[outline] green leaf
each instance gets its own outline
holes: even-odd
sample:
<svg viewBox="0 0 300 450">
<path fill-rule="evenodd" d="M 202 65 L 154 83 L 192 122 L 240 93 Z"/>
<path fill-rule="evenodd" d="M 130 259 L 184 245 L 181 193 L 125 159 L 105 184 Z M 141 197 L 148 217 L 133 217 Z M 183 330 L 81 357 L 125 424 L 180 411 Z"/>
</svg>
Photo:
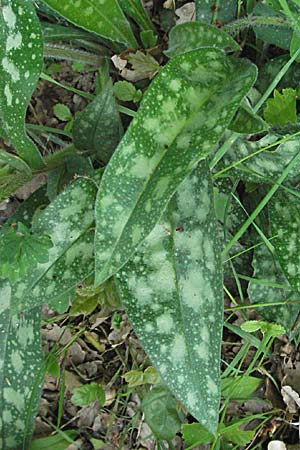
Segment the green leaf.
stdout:
<svg viewBox="0 0 300 450">
<path fill-rule="evenodd" d="M 190 446 L 194 446 L 204 444 L 211 442 L 214 438 L 214 435 L 210 432 L 203 426 L 199 423 L 194 423 L 190 424 L 184 424 L 182 427 L 182 431 L 184 439 L 185 444 L 190 447 Z"/>
<path fill-rule="evenodd" d="M 67 121 L 72 120 L 73 117 L 71 112 L 68 106 L 67 106 L 63 104 L 59 103 L 55 105 L 53 109 L 54 111 L 55 116 L 60 120 L 63 121 Z"/>
<path fill-rule="evenodd" d="M 144 47 L 145 48 L 152 48 L 156 46 L 158 40 L 158 36 L 151 30 L 141 31 L 140 36 L 141 40 Z"/>
<path fill-rule="evenodd" d="M 267 129 L 268 125 L 261 117 L 254 113 L 251 107 L 244 101 L 238 111 L 235 117 L 229 126 L 229 129 L 236 132 L 246 134 L 254 134 L 259 133 Z"/>
<path fill-rule="evenodd" d="M 149 53 L 144 53 L 139 50 L 135 53 L 130 53 L 127 57 L 128 62 L 132 65 L 132 71 L 134 72 L 135 78 L 140 80 L 148 78 L 152 79 L 156 75 L 160 69 L 160 66 L 156 59 Z"/>
<path fill-rule="evenodd" d="M 12 170 L 9 165 L 1 166 L 0 164 L 0 203 L 8 197 L 19 188 L 32 179 L 32 176 L 27 175 L 25 172 L 21 172 Z"/>
<path fill-rule="evenodd" d="M 29 177 L 32 173 L 31 168 L 27 165 L 25 161 L 15 155 L 12 154 L 5 151 L 0 150 L 0 166 L 7 164 L 9 166 L 21 172 L 25 172 Z"/>
<path fill-rule="evenodd" d="M 299 203 L 296 198 L 290 194 L 280 189 L 273 198 L 270 204 L 270 220 L 273 234 L 278 236 L 273 241 L 278 260 L 287 279 L 291 286 L 299 292 L 300 290 L 300 241 L 299 237 L 300 229 L 300 218 Z"/>
<path fill-rule="evenodd" d="M 142 96 L 142 92 L 141 90 L 137 90 L 133 84 L 129 82 L 125 81 L 119 81 L 114 84 L 114 94 L 119 100 L 127 102 L 130 101 L 138 102 L 141 100 Z"/>
<path fill-rule="evenodd" d="M 219 20 L 224 23 L 230 22 L 235 19 L 237 11 L 237 0 L 219 0 L 216 4 L 215 0 L 195 0 L 196 10 L 196 16 L 198 21 L 206 22 L 210 23 L 213 21 Z"/>
<path fill-rule="evenodd" d="M 66 450 L 70 445 L 76 438 L 80 432 L 77 430 L 67 430 L 58 434 L 38 439 L 33 440 L 30 445 L 29 450 L 53 450 L 51 449 L 60 450 Z"/>
<path fill-rule="evenodd" d="M 39 374 L 42 364 L 42 358 L 40 336 L 40 320 L 41 314 L 40 307 L 27 312 L 23 312 L 17 315 L 11 313 L 11 288 L 8 282 L 0 280 L 0 368 L 0 420 L 1 424 L 0 439 L 0 445 L 1 449 L 17 450 L 21 448 L 28 448 L 28 446 L 33 428 L 33 423 L 38 406 L 42 380 Z"/>
<path fill-rule="evenodd" d="M 46 363 L 46 367 L 47 373 L 56 378 L 58 378 L 60 375 L 60 368 L 57 359 L 52 352 L 47 355 Z"/>
<path fill-rule="evenodd" d="M 110 81 L 98 96 L 80 113 L 76 115 L 73 126 L 73 141 L 76 148 L 81 151 L 94 153 L 102 162 L 107 163 L 115 149 L 121 138 L 123 133 L 121 122 L 114 96 L 111 82 Z"/>
<path fill-rule="evenodd" d="M 290 54 L 292 57 L 295 52 L 299 49 L 300 43 L 299 31 L 294 31 L 291 41 L 290 46 Z M 300 57 L 299 55 L 296 59 L 297 62 L 300 62 Z"/>
<path fill-rule="evenodd" d="M 30 167 L 37 169 L 43 167 L 42 157 L 32 141 L 27 136 L 24 126 L 26 111 L 30 98 L 41 73 L 43 58 L 43 46 L 40 27 L 31 0 L 3 0 L 0 7 L 0 58 L 2 61 L 0 68 L 0 106 L 6 129 L 11 141 L 21 158 L 23 158 Z"/>
<path fill-rule="evenodd" d="M 160 72 L 146 93 L 139 110 L 127 132 L 119 145 L 105 171 L 96 203 L 96 232 L 95 241 L 96 263 L 96 283 L 99 284 L 119 270 L 153 228 L 175 190 L 196 164 L 210 153 L 221 137 L 232 118 L 242 99 L 249 89 L 256 76 L 256 68 L 247 61 L 226 58 L 221 51 L 213 49 L 202 49 L 173 58 Z"/>
<path fill-rule="evenodd" d="M 141 2 L 141 0 L 119 0 L 119 3 L 124 12 L 134 19 L 137 24 L 144 30 L 152 30 L 156 31 L 150 19 L 148 14 L 144 8 Z"/>
<path fill-rule="evenodd" d="M 93 248 L 94 232 L 91 228 L 94 221 L 93 207 L 97 190 L 97 184 L 102 172 L 96 172 L 92 178 L 80 178 L 59 195 L 47 208 L 40 213 L 33 225 L 33 231 L 38 234 L 50 236 L 53 246 L 49 252 L 49 259 L 47 263 L 40 264 L 23 278 L 12 286 L 12 311 L 17 312 L 22 311 L 50 301 L 56 298 L 60 299 L 62 295 L 66 293 L 93 273 Z"/>
<path fill-rule="evenodd" d="M 45 3 L 52 8 L 62 16 L 72 23 L 86 30 L 94 33 L 113 42 L 118 42 L 124 44 L 129 47 L 137 48 L 137 43 L 128 22 L 125 17 L 119 5 L 117 0 L 102 0 L 99 8 L 99 0 L 76 0 L 78 1 L 68 0 L 62 2 L 59 0 L 45 0 Z"/>
<path fill-rule="evenodd" d="M 34 235 L 26 226 L 21 223 L 18 223 L 18 229 L 11 228 L 0 235 L 0 252 L 1 256 L 0 269 L 0 277 L 8 279 L 13 282 L 17 281 L 27 273 L 29 269 L 32 270 L 36 267 L 38 263 L 47 263 L 49 256 L 49 249 L 53 246 L 50 237 L 45 235 Z"/>
<path fill-rule="evenodd" d="M 179 24 L 172 28 L 169 37 L 169 46 L 168 50 L 164 52 L 169 58 L 203 47 L 213 47 L 222 49 L 229 48 L 237 51 L 241 50 L 239 44 L 230 36 L 222 30 L 208 24 L 199 22 L 187 22 L 185 23 Z"/>
<path fill-rule="evenodd" d="M 242 421 L 239 421 L 224 428 L 220 428 L 220 432 L 223 438 L 228 441 L 238 445 L 243 446 L 247 445 L 249 442 L 253 440 L 255 434 L 255 430 L 247 430 L 247 431 L 240 429 L 241 424 L 242 426 Z"/>
<path fill-rule="evenodd" d="M 300 306 L 291 304 L 272 306 L 267 304 L 287 300 L 294 301 L 299 298 L 299 293 L 276 287 L 276 284 L 288 286 L 288 282 L 279 264 L 264 245 L 262 245 L 254 249 L 254 255 L 252 265 L 254 269 L 253 278 L 249 283 L 248 288 L 248 294 L 251 303 L 262 304 L 266 306 L 256 309 L 266 320 L 280 324 L 284 326 L 286 330 L 290 331 L 295 323 L 295 319 L 299 312 Z M 259 281 L 265 282 L 261 285 Z"/>
<path fill-rule="evenodd" d="M 260 320 L 248 320 L 250 321 L 243 322 L 241 325 L 241 329 L 244 331 L 251 333 L 255 332 L 260 330 L 262 333 L 267 335 L 276 337 L 281 336 L 285 334 L 285 330 L 284 329 L 281 325 Z"/>
<path fill-rule="evenodd" d="M 289 122 L 294 123 L 297 121 L 296 99 L 297 95 L 295 90 L 290 88 L 282 89 L 282 93 L 280 93 L 275 89 L 274 93 L 274 97 L 267 100 L 267 105 L 264 111 L 264 117 L 270 124 L 284 126 Z"/>
<path fill-rule="evenodd" d="M 86 296 L 81 296 L 79 290 L 79 292 L 73 301 L 69 313 L 70 317 L 72 317 L 77 316 L 82 314 L 87 315 L 91 314 L 96 308 L 98 306 L 99 300 L 99 295 L 95 294 L 96 295 Z"/>
<path fill-rule="evenodd" d="M 124 305 L 129 318 L 147 354 L 167 385 L 190 412 L 195 417 L 209 430 L 215 432 L 217 425 L 220 393 L 219 388 L 219 369 L 223 303 L 222 288 L 222 268 L 213 201 L 213 195 L 209 172 L 206 165 L 202 163 L 180 186 L 163 217 L 138 250 L 134 257 L 128 262 L 116 276 Z"/>
<path fill-rule="evenodd" d="M 97 400 L 102 407 L 105 402 L 105 393 L 102 387 L 98 383 L 92 382 L 94 383 L 87 384 L 77 388 L 71 398 L 72 403 L 78 406 L 83 406 L 88 405 L 94 401 Z"/>
<path fill-rule="evenodd" d="M 142 401 L 141 407 L 147 423 L 150 427 L 154 435 L 158 439 L 162 439 L 169 440 L 173 439 L 176 433 L 180 429 L 181 421 L 176 406 L 176 401 L 167 388 L 163 386 L 155 386 L 150 392 L 146 394 Z"/>
<path fill-rule="evenodd" d="M 160 377 L 155 368 L 150 366 L 144 372 L 140 370 L 132 370 L 126 373 L 125 373 L 123 377 L 128 384 L 129 389 L 130 388 L 147 384 L 157 384 L 159 381 Z"/>
<path fill-rule="evenodd" d="M 262 384 L 262 379 L 254 377 L 248 376 L 244 376 L 229 377 L 221 379 L 221 394 L 225 399 L 228 398 L 231 400 L 238 400 L 243 401 L 249 398 L 258 388 Z"/>
</svg>

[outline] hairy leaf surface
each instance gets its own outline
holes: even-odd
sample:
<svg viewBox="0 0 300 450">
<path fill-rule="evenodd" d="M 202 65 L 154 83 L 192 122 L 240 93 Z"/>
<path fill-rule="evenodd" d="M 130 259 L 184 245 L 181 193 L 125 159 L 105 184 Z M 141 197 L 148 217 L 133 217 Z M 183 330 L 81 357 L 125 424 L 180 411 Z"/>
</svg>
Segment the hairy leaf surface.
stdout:
<svg viewBox="0 0 300 450">
<path fill-rule="evenodd" d="M 220 349 L 223 314 L 222 268 L 210 177 L 206 164 L 202 163 L 179 187 L 162 219 L 139 248 L 136 254 L 116 276 L 127 313 L 150 359 L 174 394 L 199 421 L 212 432 L 216 431 L 220 393 L 219 384 L 219 371 Z"/>
<path fill-rule="evenodd" d="M 27 163 L 30 167 L 39 168 L 43 166 L 42 157 L 32 141 L 28 137 L 24 129 L 25 116 L 28 103 L 39 77 L 42 68 L 43 58 L 43 47 L 40 26 L 31 0 L 2 0 L 0 8 L 0 58 L 2 62 L 0 66 L 0 105 L 6 129 L 10 139 L 19 154 Z"/>
<path fill-rule="evenodd" d="M 241 50 L 238 44 L 233 38 L 223 31 L 213 26 L 199 22 L 187 22 L 185 23 L 179 24 L 171 29 L 169 36 L 169 47 L 165 54 L 169 57 L 173 57 L 183 53 L 203 47 L 214 47 L 222 49 L 229 48 L 237 51 Z"/>
<path fill-rule="evenodd" d="M 108 82 L 100 94 L 80 113 L 75 118 L 73 126 L 73 140 L 75 147 L 81 151 L 96 153 L 97 158 L 104 163 L 108 162 L 113 152 L 120 140 L 122 135 L 122 127 L 113 92 L 112 82 Z"/>
<path fill-rule="evenodd" d="M 39 234 L 47 234 L 52 240 L 53 246 L 49 251 L 49 258 L 48 262 L 40 264 L 17 283 L 12 286 L 12 310 L 16 312 L 27 310 L 41 304 L 60 297 L 93 272 L 93 247 L 94 233 L 91 229 L 94 221 L 93 209 L 97 188 L 95 180 L 99 181 L 99 173 L 92 179 L 79 179 L 55 199 L 46 209 L 42 211 L 33 225 L 33 231 Z"/>
<path fill-rule="evenodd" d="M 130 47 L 137 48 L 137 43 L 128 22 L 125 17 L 119 5 L 117 0 L 86 0 L 66 0 L 63 2 L 60 0 L 46 0 L 44 2 L 72 23 L 84 29 L 95 33 L 104 38 L 124 44 Z"/>
<path fill-rule="evenodd" d="M 0 377 L 0 447 L 4 450 L 18 450 L 22 448 L 28 448 L 28 443 L 32 431 L 34 418 L 38 407 L 41 384 L 41 380 L 37 378 L 42 362 L 40 335 L 40 320 L 41 312 L 39 307 L 27 312 L 16 315 L 11 312 L 11 288 L 8 282 L 0 280 Z"/>
<path fill-rule="evenodd" d="M 148 89 L 138 112 L 114 154 L 104 173 L 96 203 L 96 232 L 95 241 L 96 263 L 96 283 L 100 284 L 122 267 L 140 243 L 154 227 L 175 190 L 198 162 L 209 154 L 224 132 L 243 98 L 256 78 L 256 68 L 246 60 L 236 60 L 225 57 L 219 49 L 202 49 L 175 57 L 164 67 Z"/>
</svg>

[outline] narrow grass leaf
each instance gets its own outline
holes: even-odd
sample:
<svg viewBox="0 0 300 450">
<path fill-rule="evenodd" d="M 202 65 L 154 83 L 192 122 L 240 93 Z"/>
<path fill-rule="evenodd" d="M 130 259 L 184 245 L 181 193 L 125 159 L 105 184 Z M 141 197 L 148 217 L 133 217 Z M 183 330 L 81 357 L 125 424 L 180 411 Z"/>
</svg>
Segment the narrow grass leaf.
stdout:
<svg viewBox="0 0 300 450">
<path fill-rule="evenodd" d="M 43 61 L 43 45 L 40 26 L 31 0 L 5 0 L 1 2 L 0 11 L 0 58 L 2 62 L 0 66 L 0 106 L 6 129 L 10 139 L 17 151 L 20 157 L 24 159 L 29 166 L 36 169 L 43 167 L 42 157 L 32 141 L 27 136 L 24 126 L 26 111 L 30 98 L 41 73 Z"/>
<path fill-rule="evenodd" d="M 116 277 L 121 293 L 121 297 L 129 318 L 133 325 L 150 359 L 174 394 L 185 406 L 208 430 L 215 432 L 218 420 L 218 411 L 220 394 L 219 381 L 219 371 L 220 349 L 223 315 L 222 268 L 210 177 L 206 163 L 202 163 L 179 188 L 162 219 L 139 248 L 136 254 L 123 268 Z"/>
<path fill-rule="evenodd" d="M 42 364 L 42 358 L 40 336 L 40 325 L 41 307 L 36 308 L 29 312 L 23 312 L 17 315 L 11 312 L 11 288 L 9 282 L 0 280 L 0 364 L 1 368 L 0 375 L 0 415 L 1 421 L 0 444 L 1 449 L 18 450 L 22 448 L 28 448 L 28 443 L 32 432 L 35 415 L 38 407 L 41 381 L 36 378 Z"/>
<path fill-rule="evenodd" d="M 80 113 L 76 115 L 73 126 L 73 141 L 76 148 L 82 152 L 88 152 L 95 153 L 97 158 L 103 163 L 107 163 L 121 139 L 123 132 L 119 114 L 113 92 L 112 82 L 108 82 L 100 94 Z"/>
<path fill-rule="evenodd" d="M 256 68 L 246 60 L 236 60 L 225 57 L 219 49 L 202 49 L 175 57 L 164 67 L 152 83 L 145 95 L 139 110 L 105 170 L 96 204 L 96 230 L 95 241 L 96 263 L 96 283 L 100 284 L 120 269 L 156 224 L 174 191 L 200 160 L 204 159 L 212 150 L 221 137 L 230 122 L 242 99 L 248 91 L 256 77 Z"/>
<path fill-rule="evenodd" d="M 135 48 L 138 46 L 129 24 L 121 9 L 117 0 L 101 0 L 100 5 L 98 0 L 75 0 L 77 1 L 67 0 L 63 2 L 59 0 L 45 0 L 45 3 L 52 8 L 62 16 L 72 23 L 88 31 L 93 32 L 104 38 L 111 40 L 113 42 L 118 42 L 126 45 L 126 46 Z"/>
<path fill-rule="evenodd" d="M 213 47 L 223 49 L 232 49 L 237 51 L 241 50 L 239 44 L 230 36 L 222 30 L 208 24 L 199 22 L 187 22 L 185 23 L 179 24 L 172 28 L 169 35 L 169 46 L 168 50 L 164 52 L 167 56 L 171 58 L 180 54 L 203 47 Z"/>
</svg>

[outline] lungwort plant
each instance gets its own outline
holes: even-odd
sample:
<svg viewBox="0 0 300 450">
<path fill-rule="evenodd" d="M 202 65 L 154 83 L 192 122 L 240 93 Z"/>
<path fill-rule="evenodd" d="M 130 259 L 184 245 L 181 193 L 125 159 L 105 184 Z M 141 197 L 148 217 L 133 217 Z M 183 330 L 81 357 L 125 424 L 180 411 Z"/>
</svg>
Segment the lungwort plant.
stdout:
<svg viewBox="0 0 300 450">
<path fill-rule="evenodd" d="M 156 1 L 154 14 L 161 14 L 162 24 L 152 22 L 140 0 L 0 0 L 0 130 L 2 146 L 0 153 L 0 200 L 4 201 L 19 188 L 42 174 L 47 174 L 47 183 L 29 196 L 3 225 L 0 236 L 0 404 L 1 450 L 29 449 L 43 379 L 46 369 L 40 342 L 41 308 L 44 303 L 63 313 L 73 301 L 77 285 L 92 287 L 114 282 L 125 310 L 146 352 L 164 382 L 184 407 L 197 421 L 208 441 L 220 434 L 241 433 L 235 424 L 228 429 L 218 427 L 221 383 L 220 361 L 223 321 L 223 275 L 237 307 L 245 305 L 247 284 L 249 300 L 266 319 L 281 324 L 291 337 L 297 333 L 295 319 L 299 311 L 300 269 L 300 223 L 299 206 L 300 154 L 297 103 L 299 94 L 300 26 L 298 1 L 219 1 L 216 9 L 212 1 L 196 0 L 196 21 L 175 25 L 175 15 Z M 84 98 L 88 105 L 73 117 L 68 108 L 57 108 L 57 116 L 68 122 L 67 127 L 54 129 L 34 121 L 28 106 L 39 79 L 58 85 Z M 52 58 L 79 64 L 95 72 L 97 78 L 95 92 L 88 92 L 60 84 L 46 68 Z M 122 73 L 118 75 L 110 62 L 111 56 Z M 189 445 L 195 444 L 191 436 L 186 432 Z"/>
</svg>

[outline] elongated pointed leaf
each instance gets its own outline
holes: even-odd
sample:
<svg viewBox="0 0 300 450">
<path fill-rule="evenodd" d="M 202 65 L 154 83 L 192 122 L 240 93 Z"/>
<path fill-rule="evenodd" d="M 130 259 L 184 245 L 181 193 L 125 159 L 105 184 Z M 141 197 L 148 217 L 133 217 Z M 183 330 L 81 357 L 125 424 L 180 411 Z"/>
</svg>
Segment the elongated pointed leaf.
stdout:
<svg viewBox="0 0 300 450">
<path fill-rule="evenodd" d="M 148 15 L 141 2 L 141 0 L 119 0 L 119 3 L 124 12 L 134 19 L 139 26 L 144 30 L 155 30 L 155 29 Z"/>
<path fill-rule="evenodd" d="M 116 277 L 128 316 L 154 366 L 158 369 L 163 379 L 177 397 L 196 418 L 209 430 L 215 432 L 218 423 L 220 346 L 223 318 L 222 267 L 214 208 L 211 182 L 206 164 L 201 163 L 179 188 L 162 219 L 139 248 L 136 254 L 122 269 Z"/>
<path fill-rule="evenodd" d="M 268 303 L 272 303 L 287 300 L 293 301 L 299 299 L 299 293 L 276 287 L 276 284 L 288 286 L 288 282 L 282 271 L 281 267 L 265 246 L 260 246 L 255 249 L 254 253 L 253 264 L 254 270 L 253 277 L 255 280 L 249 282 L 248 291 L 250 303 L 263 304 L 267 305 L 261 308 L 257 308 L 258 312 L 269 321 L 283 325 L 287 332 L 291 330 L 294 324 L 300 309 L 300 304 L 291 304 L 275 306 L 268 306 Z M 263 284 L 259 283 L 260 280 Z"/>
<path fill-rule="evenodd" d="M 119 5 L 117 0 L 93 0 L 67 0 L 63 1 L 57 0 L 45 0 L 45 3 L 72 23 L 84 29 L 95 33 L 104 38 L 124 44 L 130 47 L 137 48 L 137 43 L 128 22 L 125 17 Z"/>
<path fill-rule="evenodd" d="M 18 153 L 27 163 L 30 167 L 39 168 L 43 167 L 42 157 L 32 141 L 28 137 L 24 129 L 25 116 L 28 103 L 40 75 L 43 61 L 43 47 L 40 26 L 31 0 L 2 0 L 0 8 L 0 59 L 2 62 L 0 65 L 0 106 L 7 132 L 11 141 Z"/>
<path fill-rule="evenodd" d="M 214 47 L 222 49 L 229 48 L 239 51 L 240 47 L 236 41 L 233 38 L 223 31 L 213 26 L 199 22 L 186 22 L 178 25 L 172 28 L 169 37 L 169 47 L 165 54 L 169 57 L 173 57 L 183 53 L 203 47 Z"/>
<path fill-rule="evenodd" d="M 0 166 L 4 164 L 8 164 L 11 167 L 21 172 L 25 172 L 26 174 L 30 176 L 32 172 L 29 166 L 20 158 L 12 154 L 5 151 L 0 150 Z"/>
<path fill-rule="evenodd" d="M 32 228 L 37 234 L 47 234 L 52 240 L 53 246 L 49 251 L 49 259 L 47 263 L 39 264 L 23 278 L 12 286 L 12 303 L 11 307 L 13 312 L 18 312 L 30 309 L 59 297 L 75 286 L 93 272 L 93 245 L 94 233 L 91 229 L 94 221 L 93 209 L 97 190 L 96 180 L 100 181 L 98 172 L 92 179 L 83 178 L 78 180 L 55 199 L 38 217 Z"/>
<path fill-rule="evenodd" d="M 230 22 L 235 19 L 237 11 L 237 0 L 220 0 L 217 2 L 214 0 L 195 0 L 197 20 L 210 23 L 214 21 L 218 20 L 224 23 Z"/>
<path fill-rule="evenodd" d="M 98 159 L 103 162 L 107 163 L 120 140 L 122 135 L 122 127 L 115 99 L 113 93 L 113 89 L 110 81 L 103 90 L 81 113 L 77 115 L 73 125 L 73 140 L 75 147 L 81 151 L 95 153 Z"/>
<path fill-rule="evenodd" d="M 270 205 L 270 220 L 273 234 L 278 236 L 272 241 L 280 264 L 287 279 L 293 288 L 300 291 L 300 221 L 300 209 L 298 199 L 283 190 L 279 190 L 274 197 Z"/>
<path fill-rule="evenodd" d="M 96 232 L 95 241 L 96 263 L 96 282 L 99 284 L 119 270 L 158 221 L 170 198 L 178 186 L 198 162 L 209 154 L 224 132 L 234 113 L 256 77 L 256 68 L 246 60 L 236 60 L 225 57 L 221 51 L 213 49 L 202 49 L 173 58 L 161 71 L 148 90 L 137 114 L 109 163 L 104 174 L 96 204 Z"/>
<path fill-rule="evenodd" d="M 40 334 L 40 307 L 28 312 L 15 315 L 11 314 L 11 289 L 9 283 L 0 280 L 0 406 L 0 447 L 4 450 L 18 450 L 22 448 L 28 448 L 31 432 L 32 434 L 33 423 L 39 402 L 41 380 L 38 376 L 42 361 Z"/>
</svg>

